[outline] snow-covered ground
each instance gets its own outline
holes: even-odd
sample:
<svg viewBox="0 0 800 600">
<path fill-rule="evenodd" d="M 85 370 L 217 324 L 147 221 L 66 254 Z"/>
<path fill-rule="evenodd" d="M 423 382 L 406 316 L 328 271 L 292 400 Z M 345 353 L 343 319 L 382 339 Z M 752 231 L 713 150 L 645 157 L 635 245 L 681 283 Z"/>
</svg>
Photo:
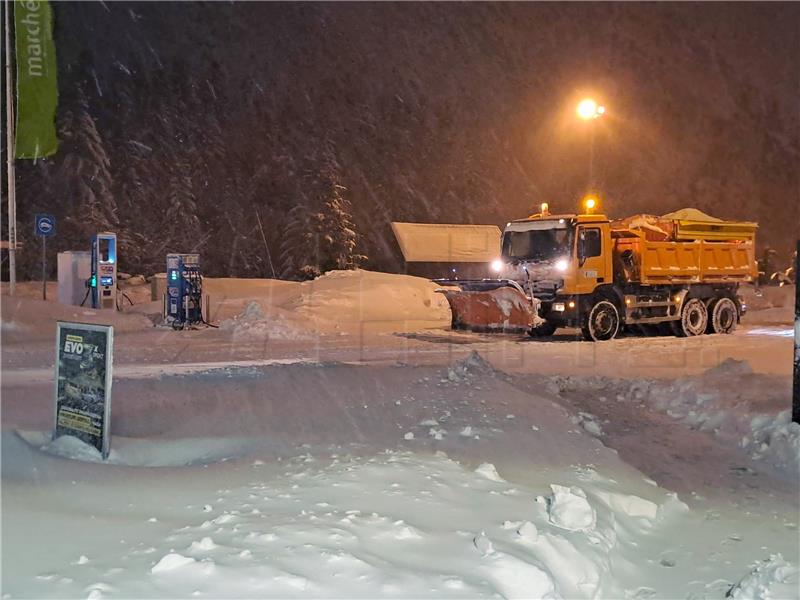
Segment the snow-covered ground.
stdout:
<svg viewBox="0 0 800 600">
<path fill-rule="evenodd" d="M 574 332 L 564 332 L 549 341 L 448 331 L 449 309 L 433 284 L 421 279 L 360 271 L 330 274 L 307 284 L 253 280 L 207 280 L 216 329 L 176 332 L 156 326 L 158 309 L 144 288 L 130 293 L 136 305 L 114 315 L 36 301 L 36 283 L 2 304 L 2 596 L 71 598 L 224 597 L 790 598 L 798 598 L 800 428 L 788 422 L 791 357 L 791 296 L 786 288 L 748 297 L 751 311 L 736 334 L 689 339 L 629 337 L 598 345 L 574 341 Z M 113 323 L 116 331 L 112 454 L 106 463 L 74 438 L 50 439 L 54 321 L 58 318 Z"/>
</svg>

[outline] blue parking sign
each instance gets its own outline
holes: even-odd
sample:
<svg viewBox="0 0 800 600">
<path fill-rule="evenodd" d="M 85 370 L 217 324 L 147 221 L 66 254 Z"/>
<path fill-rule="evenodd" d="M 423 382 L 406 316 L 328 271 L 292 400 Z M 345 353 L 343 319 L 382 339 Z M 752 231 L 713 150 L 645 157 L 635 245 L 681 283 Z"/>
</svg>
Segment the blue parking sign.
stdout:
<svg viewBox="0 0 800 600">
<path fill-rule="evenodd" d="M 54 235 L 56 231 L 56 221 L 54 216 L 50 214 L 40 214 L 35 214 L 35 235 L 44 237 L 48 237 Z"/>
</svg>

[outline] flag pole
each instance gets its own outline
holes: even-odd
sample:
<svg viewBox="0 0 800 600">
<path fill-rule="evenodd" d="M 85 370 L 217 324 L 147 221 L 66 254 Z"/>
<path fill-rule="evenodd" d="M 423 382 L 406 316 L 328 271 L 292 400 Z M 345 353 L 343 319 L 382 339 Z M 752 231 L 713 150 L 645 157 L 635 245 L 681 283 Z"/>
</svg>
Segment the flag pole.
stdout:
<svg viewBox="0 0 800 600">
<path fill-rule="evenodd" d="M 14 131 L 13 84 L 11 57 L 11 27 L 10 14 L 12 2 L 9 0 L 5 0 L 5 49 L 6 59 L 5 63 L 6 71 L 6 118 L 7 149 L 8 231 L 9 281 L 9 295 L 15 295 L 16 279 L 16 247 L 17 243 L 16 220 L 15 173 L 14 156 L 15 152 Z"/>
</svg>

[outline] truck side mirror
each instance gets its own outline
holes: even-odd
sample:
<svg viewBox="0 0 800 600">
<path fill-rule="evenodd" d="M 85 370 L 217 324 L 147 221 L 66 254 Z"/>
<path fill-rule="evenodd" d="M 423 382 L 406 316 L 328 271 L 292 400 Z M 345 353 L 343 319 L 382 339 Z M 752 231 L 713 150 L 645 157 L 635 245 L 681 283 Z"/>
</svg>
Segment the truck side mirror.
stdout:
<svg viewBox="0 0 800 600">
<path fill-rule="evenodd" d="M 586 256 L 585 230 L 580 230 L 577 246 L 577 256 L 580 266 L 584 263 Z"/>
</svg>

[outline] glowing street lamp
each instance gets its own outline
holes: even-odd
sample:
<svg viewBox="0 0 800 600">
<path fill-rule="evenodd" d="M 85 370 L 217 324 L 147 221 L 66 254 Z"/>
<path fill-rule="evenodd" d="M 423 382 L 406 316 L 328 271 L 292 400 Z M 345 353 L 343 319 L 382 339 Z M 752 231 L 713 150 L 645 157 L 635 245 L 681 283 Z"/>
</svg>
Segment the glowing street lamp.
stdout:
<svg viewBox="0 0 800 600">
<path fill-rule="evenodd" d="M 590 98 L 586 98 L 579 103 L 576 110 L 579 117 L 584 120 L 597 119 L 605 113 L 605 107 L 597 104 L 597 102 Z"/>
</svg>

